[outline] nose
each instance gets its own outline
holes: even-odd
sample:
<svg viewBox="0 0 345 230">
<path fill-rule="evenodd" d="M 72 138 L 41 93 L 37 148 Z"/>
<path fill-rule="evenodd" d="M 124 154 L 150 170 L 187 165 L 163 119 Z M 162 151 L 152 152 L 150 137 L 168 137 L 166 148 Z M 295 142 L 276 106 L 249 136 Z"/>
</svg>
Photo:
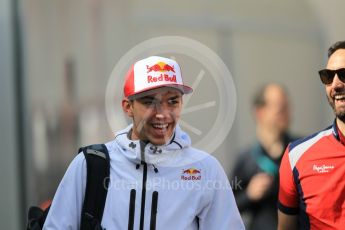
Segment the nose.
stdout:
<svg viewBox="0 0 345 230">
<path fill-rule="evenodd" d="M 155 112 L 156 112 L 155 114 L 156 118 L 160 119 L 164 119 L 165 117 L 166 111 L 167 113 L 167 109 L 164 104 L 165 103 L 156 103 L 155 108 Z"/>
<path fill-rule="evenodd" d="M 337 88 L 344 88 L 344 84 L 339 78 L 337 74 L 336 74 L 334 78 L 332 83 L 332 87 L 336 89 Z"/>
</svg>

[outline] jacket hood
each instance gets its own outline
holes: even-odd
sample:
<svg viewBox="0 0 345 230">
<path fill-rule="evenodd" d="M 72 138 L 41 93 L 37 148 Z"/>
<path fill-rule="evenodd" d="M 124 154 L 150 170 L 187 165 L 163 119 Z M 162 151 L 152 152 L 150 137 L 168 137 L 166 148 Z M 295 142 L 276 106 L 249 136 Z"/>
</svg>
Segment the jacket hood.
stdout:
<svg viewBox="0 0 345 230">
<path fill-rule="evenodd" d="M 182 150 L 191 146 L 191 140 L 187 133 L 181 130 L 181 128 L 177 125 L 175 129 L 174 133 L 170 140 L 164 145 L 157 146 L 150 143 L 150 142 L 146 143 L 142 141 L 138 140 L 130 140 L 128 137 L 133 125 L 132 124 L 124 129 L 116 133 L 115 141 L 122 149 L 121 153 L 127 158 L 131 161 L 135 163 L 139 163 L 143 161 L 149 164 L 158 164 L 172 159 L 182 153 L 181 149 Z"/>
</svg>

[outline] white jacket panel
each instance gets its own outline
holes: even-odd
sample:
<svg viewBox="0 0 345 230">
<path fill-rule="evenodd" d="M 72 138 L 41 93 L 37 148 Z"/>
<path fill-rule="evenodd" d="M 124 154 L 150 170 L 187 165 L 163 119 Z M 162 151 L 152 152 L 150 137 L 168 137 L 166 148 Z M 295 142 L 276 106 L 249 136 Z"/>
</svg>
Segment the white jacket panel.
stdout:
<svg viewBox="0 0 345 230">
<path fill-rule="evenodd" d="M 116 134 L 116 139 L 106 144 L 109 151 L 111 168 L 110 173 L 110 182 L 102 222 L 102 227 L 108 230 L 113 229 L 128 229 L 130 192 L 133 188 L 136 192 L 135 204 L 134 229 L 139 229 L 140 223 L 140 216 L 144 215 L 144 229 L 150 229 L 152 198 L 153 191 L 158 192 L 158 197 L 156 221 L 156 229 L 173 230 L 179 229 L 188 230 L 200 229 L 211 230 L 245 229 L 237 208 L 229 182 L 219 162 L 212 156 L 190 146 L 190 138 L 177 126 L 174 136 L 168 144 L 163 146 L 154 146 L 149 143 L 145 145 L 144 152 L 140 148 L 143 143 L 129 140 L 127 134 L 131 127 L 130 126 Z M 79 229 L 80 216 L 84 197 L 86 178 L 86 162 L 83 154 L 79 154 L 71 163 L 58 188 L 45 224 L 44 229 Z M 147 168 L 146 193 L 142 198 L 143 190 L 144 162 Z M 141 213 L 143 198 L 145 202 L 144 213 Z"/>
</svg>

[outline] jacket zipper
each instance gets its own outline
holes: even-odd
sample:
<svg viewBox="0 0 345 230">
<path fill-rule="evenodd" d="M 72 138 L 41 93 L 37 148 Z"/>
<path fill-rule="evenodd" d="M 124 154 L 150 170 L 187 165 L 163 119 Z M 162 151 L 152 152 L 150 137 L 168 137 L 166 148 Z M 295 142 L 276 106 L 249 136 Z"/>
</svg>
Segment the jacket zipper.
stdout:
<svg viewBox="0 0 345 230">
<path fill-rule="evenodd" d="M 156 217 L 157 213 L 158 197 L 158 192 L 156 191 L 154 191 L 152 195 L 152 199 L 151 212 L 150 229 L 151 230 L 156 230 Z"/>
<path fill-rule="evenodd" d="M 147 165 L 143 160 L 141 163 L 143 166 L 143 174 L 142 189 L 141 206 L 140 223 L 140 228 L 138 229 L 142 230 L 144 229 L 144 225 L 145 209 L 146 191 L 147 172 Z"/>
<path fill-rule="evenodd" d="M 136 190 L 134 189 L 132 189 L 130 193 L 130 197 L 129 210 L 128 229 L 129 230 L 133 230 L 134 226 L 135 209 Z"/>
<path fill-rule="evenodd" d="M 145 156 L 144 151 L 145 153 L 145 147 L 147 143 L 141 141 L 140 143 L 141 153 L 141 165 L 143 165 L 143 172 L 142 187 L 141 206 L 140 219 L 140 223 L 139 230 L 144 230 L 145 209 L 146 193 L 147 173 L 147 164 L 145 161 Z M 150 230 L 155 230 L 156 228 L 156 219 L 158 200 L 158 192 L 154 191 L 152 195 L 151 214 L 150 226 Z M 153 166 L 155 173 L 158 173 L 158 169 L 153 165 Z M 138 166 L 137 164 L 137 168 L 138 170 Z"/>
</svg>

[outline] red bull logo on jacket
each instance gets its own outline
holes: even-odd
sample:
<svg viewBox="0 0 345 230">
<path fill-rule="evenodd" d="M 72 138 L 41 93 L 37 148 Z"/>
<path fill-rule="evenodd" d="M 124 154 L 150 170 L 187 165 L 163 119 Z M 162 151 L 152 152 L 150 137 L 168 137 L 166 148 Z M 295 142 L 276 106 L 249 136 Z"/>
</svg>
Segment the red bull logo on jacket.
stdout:
<svg viewBox="0 0 345 230">
<path fill-rule="evenodd" d="M 184 180 L 201 180 L 201 171 L 195 168 L 188 168 L 190 169 L 186 169 L 182 171 L 181 179 Z"/>
</svg>

